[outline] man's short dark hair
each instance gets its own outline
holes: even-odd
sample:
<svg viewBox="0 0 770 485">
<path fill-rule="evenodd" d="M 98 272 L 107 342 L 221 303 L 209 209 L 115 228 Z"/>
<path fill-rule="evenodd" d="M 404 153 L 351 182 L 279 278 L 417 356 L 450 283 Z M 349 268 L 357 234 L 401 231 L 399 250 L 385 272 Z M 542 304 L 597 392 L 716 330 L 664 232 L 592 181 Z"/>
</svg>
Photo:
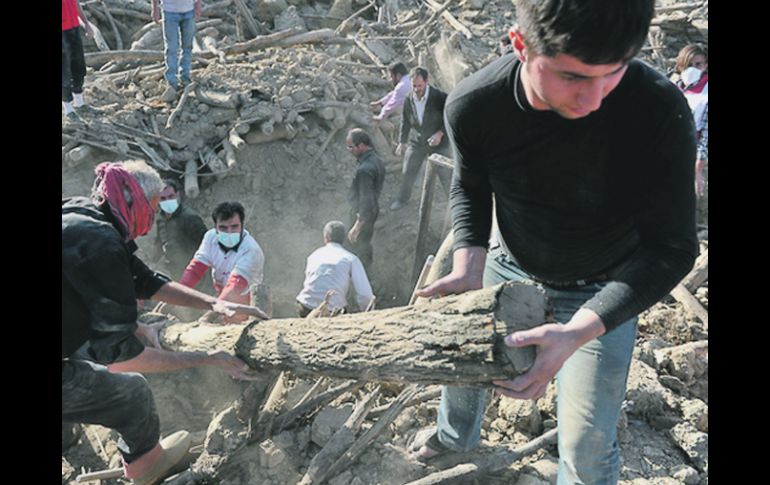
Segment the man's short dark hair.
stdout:
<svg viewBox="0 0 770 485">
<path fill-rule="evenodd" d="M 401 62 L 392 62 L 388 67 L 389 72 L 394 75 L 406 75 L 408 71 L 407 70 L 406 66 Z"/>
<path fill-rule="evenodd" d="M 215 225 L 218 221 L 230 219 L 236 214 L 240 216 L 241 223 L 243 224 L 245 219 L 245 211 L 243 205 L 238 202 L 222 202 L 215 207 L 212 213 L 212 218 Z"/>
<path fill-rule="evenodd" d="M 347 232 L 346 226 L 340 221 L 329 221 L 325 226 L 323 230 L 323 234 L 325 238 L 332 242 L 340 244 L 344 243 Z"/>
<path fill-rule="evenodd" d="M 645 41 L 651 21 L 655 13 L 653 0 L 512 0 L 515 6 L 518 23 L 524 38 L 524 44 L 533 54 L 553 57 L 559 54 L 568 54 L 587 64 L 608 64 L 629 62 L 640 51 Z"/>
<path fill-rule="evenodd" d="M 363 129 L 359 128 L 354 128 L 349 131 L 348 136 L 355 147 L 356 145 L 363 144 L 372 147 L 372 142 L 370 136 Z"/>
<path fill-rule="evenodd" d="M 177 180 L 166 178 L 164 179 L 163 180 L 164 188 L 169 186 L 173 188 L 177 193 L 181 193 L 182 189 L 181 185 Z"/>
<path fill-rule="evenodd" d="M 413 77 L 417 76 L 421 77 L 424 81 L 428 81 L 429 75 L 428 71 L 424 67 L 418 66 L 413 68 L 410 72 L 410 78 L 415 78 Z"/>
</svg>

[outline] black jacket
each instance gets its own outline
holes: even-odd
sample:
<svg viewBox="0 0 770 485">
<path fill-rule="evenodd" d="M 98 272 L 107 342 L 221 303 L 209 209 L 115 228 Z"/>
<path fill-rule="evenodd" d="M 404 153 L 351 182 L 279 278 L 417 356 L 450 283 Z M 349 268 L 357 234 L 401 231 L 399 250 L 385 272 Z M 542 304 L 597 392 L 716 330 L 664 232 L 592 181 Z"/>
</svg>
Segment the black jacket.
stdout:
<svg viewBox="0 0 770 485">
<path fill-rule="evenodd" d="M 447 94 L 430 84 L 422 125 L 418 121 L 414 100 L 414 91 L 410 92 L 404 102 L 400 127 L 399 143 L 409 143 L 414 146 L 422 148 L 429 148 L 433 151 L 438 151 L 448 147 L 448 137 L 444 136 L 441 143 L 436 147 L 428 147 L 427 140 L 435 133 L 440 130 L 445 132 L 443 115 Z M 414 132 L 409 136 L 413 128 Z"/>
<path fill-rule="evenodd" d="M 377 154 L 374 149 L 370 150 L 362 154 L 358 160 L 359 164 L 353 181 L 350 188 L 348 199 L 353 213 L 358 213 L 363 221 L 371 224 L 376 219 L 379 213 L 378 199 L 382 190 L 385 176 L 385 168 L 380 158 Z"/>
<path fill-rule="evenodd" d="M 98 207 L 85 197 L 62 199 L 62 359 L 68 357 L 83 344 L 90 339 L 90 353 L 95 360 L 104 364 L 131 359 L 141 353 L 144 347 L 134 335 L 137 325 L 137 298 L 149 298 L 159 290 L 169 279 L 163 275 L 154 272 L 133 254 L 137 249 L 134 242 L 125 242 L 125 234 L 108 209 Z"/>
</svg>

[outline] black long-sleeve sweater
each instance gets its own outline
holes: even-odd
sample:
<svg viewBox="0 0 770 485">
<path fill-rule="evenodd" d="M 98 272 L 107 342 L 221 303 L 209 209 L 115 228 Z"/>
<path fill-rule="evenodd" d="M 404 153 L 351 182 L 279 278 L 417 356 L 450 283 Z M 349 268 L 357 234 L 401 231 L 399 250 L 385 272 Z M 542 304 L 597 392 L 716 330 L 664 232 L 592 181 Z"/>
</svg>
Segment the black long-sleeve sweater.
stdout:
<svg viewBox="0 0 770 485">
<path fill-rule="evenodd" d="M 694 187 L 695 136 L 693 122 L 685 99 L 674 85 L 641 61 L 632 61 L 620 84 L 603 101 L 600 109 L 583 118 L 570 121 L 551 111 L 537 111 L 527 104 L 518 75 L 521 64 L 515 56 L 504 56 L 462 81 L 448 96 L 445 113 L 447 131 L 456 161 L 451 200 L 456 249 L 473 246 L 487 247 L 492 225 L 493 193 L 501 243 L 520 267 L 538 279 L 548 282 L 570 282 L 608 277 L 609 283 L 583 306 L 600 315 L 608 331 L 647 308 L 667 294 L 692 266 L 697 253 Z"/>
</svg>

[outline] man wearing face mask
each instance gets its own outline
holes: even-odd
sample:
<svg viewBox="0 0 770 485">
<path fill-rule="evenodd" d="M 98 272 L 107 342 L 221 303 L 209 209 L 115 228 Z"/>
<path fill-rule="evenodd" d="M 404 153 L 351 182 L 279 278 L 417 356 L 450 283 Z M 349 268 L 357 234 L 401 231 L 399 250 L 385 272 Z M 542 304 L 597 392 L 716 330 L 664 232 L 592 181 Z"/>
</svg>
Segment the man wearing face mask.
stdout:
<svg viewBox="0 0 770 485">
<path fill-rule="evenodd" d="M 251 300 L 250 289 L 258 287 L 262 282 L 263 277 L 264 255 L 260 246 L 244 227 L 245 208 L 239 202 L 223 202 L 216 206 L 212 214 L 215 227 L 206 232 L 198 249 L 185 270 L 180 282 L 189 287 L 195 287 L 210 267 L 212 271 L 214 289 L 219 299 L 239 303 L 248 304 Z M 234 317 L 224 320 L 228 323 L 242 322 L 246 317 Z"/>
<path fill-rule="evenodd" d="M 148 236 L 148 244 L 143 248 L 151 261 L 158 262 L 152 267 L 157 267 L 161 271 L 175 278 L 180 277 L 200 244 L 207 230 L 204 222 L 200 215 L 185 205 L 182 200 L 181 186 L 175 180 L 165 179 L 163 189 L 160 194 L 160 209 L 156 218 L 156 223 Z M 208 292 L 203 287 L 201 291 Z"/>
</svg>

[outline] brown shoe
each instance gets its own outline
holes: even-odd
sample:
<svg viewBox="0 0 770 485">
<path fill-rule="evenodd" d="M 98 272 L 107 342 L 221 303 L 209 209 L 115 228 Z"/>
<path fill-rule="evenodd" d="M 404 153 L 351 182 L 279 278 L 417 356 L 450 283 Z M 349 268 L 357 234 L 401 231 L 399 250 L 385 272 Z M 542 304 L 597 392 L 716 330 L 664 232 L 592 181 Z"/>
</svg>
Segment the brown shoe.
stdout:
<svg viewBox="0 0 770 485">
<path fill-rule="evenodd" d="M 191 436 L 189 432 L 185 431 L 178 431 L 161 440 L 159 444 L 161 449 L 157 460 L 138 476 L 133 478 L 131 483 L 135 485 L 152 485 L 162 481 L 165 477 L 169 476 L 178 463 L 184 459 L 191 445 Z"/>
</svg>

